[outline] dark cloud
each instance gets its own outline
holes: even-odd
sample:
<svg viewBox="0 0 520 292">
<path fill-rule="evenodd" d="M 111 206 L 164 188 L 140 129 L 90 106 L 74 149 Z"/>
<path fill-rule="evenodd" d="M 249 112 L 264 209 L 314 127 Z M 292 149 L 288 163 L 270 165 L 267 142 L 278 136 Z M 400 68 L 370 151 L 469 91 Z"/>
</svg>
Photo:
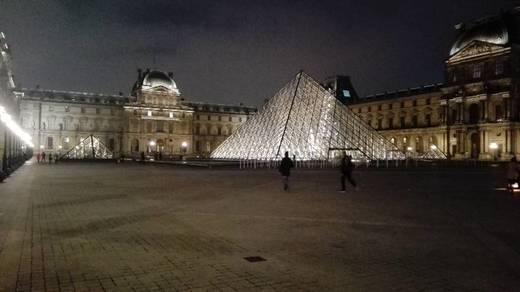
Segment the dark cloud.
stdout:
<svg viewBox="0 0 520 292">
<path fill-rule="evenodd" d="M 6 32 L 13 49 L 15 72 L 18 80 L 23 86 L 32 87 L 38 84 L 45 88 L 107 92 L 127 92 L 134 81 L 137 67 L 152 67 L 172 72 L 186 99 L 236 103 L 241 102 L 258 105 L 301 68 L 318 78 L 336 74 L 350 74 L 358 90 L 363 94 L 442 81 L 443 64 L 453 37 L 453 24 L 496 12 L 509 7 L 511 1 L 463 0 L 415 1 L 408 0 L 390 1 L 334 1 L 330 0 L 244 1 L 120 0 L 97 0 L 81 1 L 59 0 L 0 0 L 0 29 Z"/>
</svg>

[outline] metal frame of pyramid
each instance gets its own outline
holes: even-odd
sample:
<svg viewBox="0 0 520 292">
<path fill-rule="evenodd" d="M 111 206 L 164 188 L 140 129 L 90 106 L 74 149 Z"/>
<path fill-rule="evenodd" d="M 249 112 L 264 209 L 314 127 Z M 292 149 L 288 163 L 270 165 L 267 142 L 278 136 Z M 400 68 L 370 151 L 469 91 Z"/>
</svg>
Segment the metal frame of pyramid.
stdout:
<svg viewBox="0 0 520 292">
<path fill-rule="evenodd" d="M 394 145 L 366 123 L 333 95 L 304 72 L 301 72 L 265 103 L 259 112 L 251 117 L 238 129 L 211 153 L 211 158 L 218 159 L 237 159 L 278 160 L 287 151 L 299 160 L 330 160 L 342 155 L 344 151 L 355 158 L 372 160 L 381 159 L 405 159 L 405 155 Z"/>
<path fill-rule="evenodd" d="M 61 156 L 61 159 L 112 159 L 114 156 L 112 152 L 99 139 L 91 134 L 86 138 L 81 141 Z"/>
</svg>

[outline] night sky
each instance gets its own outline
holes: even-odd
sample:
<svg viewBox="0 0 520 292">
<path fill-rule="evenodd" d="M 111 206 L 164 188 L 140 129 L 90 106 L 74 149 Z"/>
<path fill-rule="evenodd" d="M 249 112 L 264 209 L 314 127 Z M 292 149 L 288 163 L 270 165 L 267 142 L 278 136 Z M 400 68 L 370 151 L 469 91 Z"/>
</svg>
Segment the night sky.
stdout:
<svg viewBox="0 0 520 292">
<path fill-rule="evenodd" d="M 136 78 L 136 68 L 154 68 L 165 71 L 172 71 L 184 98 L 188 100 L 227 103 L 242 103 L 258 106 L 301 69 L 320 80 L 331 75 L 341 74 L 350 75 L 360 95 L 441 82 L 443 78 L 443 64 L 454 37 L 453 25 L 513 7 L 514 1 L 471 0 L 335 1 L 324 0 L 318 1 L 247 1 L 113 0 L 0 0 L 0 31 L 4 31 L 13 50 L 15 78 L 22 87 L 33 88 L 38 84 L 41 88 L 109 93 L 128 92 Z"/>
</svg>

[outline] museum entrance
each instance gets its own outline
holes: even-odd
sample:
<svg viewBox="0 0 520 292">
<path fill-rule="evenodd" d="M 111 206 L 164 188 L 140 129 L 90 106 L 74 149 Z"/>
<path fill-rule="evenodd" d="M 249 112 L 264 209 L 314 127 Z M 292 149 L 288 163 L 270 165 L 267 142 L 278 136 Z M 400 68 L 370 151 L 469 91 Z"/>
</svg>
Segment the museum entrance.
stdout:
<svg viewBox="0 0 520 292">
<path fill-rule="evenodd" d="M 473 159 L 477 159 L 479 158 L 480 148 L 480 135 L 478 132 L 474 132 L 476 133 L 471 134 L 470 138 L 471 148 L 471 158 Z"/>
</svg>

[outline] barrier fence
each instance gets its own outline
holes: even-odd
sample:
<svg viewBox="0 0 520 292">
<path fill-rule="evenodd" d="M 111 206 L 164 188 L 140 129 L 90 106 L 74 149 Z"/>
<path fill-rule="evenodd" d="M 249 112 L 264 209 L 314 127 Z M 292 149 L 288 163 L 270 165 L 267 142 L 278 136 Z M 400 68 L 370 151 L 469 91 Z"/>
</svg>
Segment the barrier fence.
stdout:
<svg viewBox="0 0 520 292">
<path fill-rule="evenodd" d="M 471 160 L 434 160 L 412 159 L 407 159 L 405 160 L 376 160 L 354 161 L 353 162 L 357 168 L 393 169 L 420 168 L 441 168 L 445 167 L 454 168 L 478 168 L 483 167 L 498 166 L 507 162 L 503 161 L 493 161 Z M 309 169 L 339 168 L 341 161 L 337 160 L 293 160 L 294 168 Z M 240 169 L 263 169 L 277 168 L 280 166 L 281 160 L 261 160 L 249 159 L 247 160 L 239 160 L 238 163 Z"/>
</svg>

